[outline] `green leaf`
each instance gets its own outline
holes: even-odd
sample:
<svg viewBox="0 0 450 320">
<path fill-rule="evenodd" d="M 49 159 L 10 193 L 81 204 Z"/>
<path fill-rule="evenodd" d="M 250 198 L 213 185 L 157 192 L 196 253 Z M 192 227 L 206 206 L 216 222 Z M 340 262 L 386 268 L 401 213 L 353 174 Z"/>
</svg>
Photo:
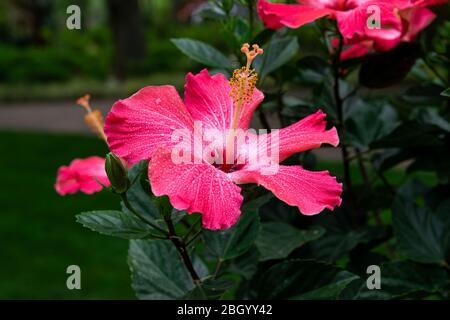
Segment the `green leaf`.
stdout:
<svg viewBox="0 0 450 320">
<path fill-rule="evenodd" d="M 247 202 L 242 205 L 242 211 L 257 211 L 261 207 L 267 203 L 272 199 L 274 198 L 273 194 L 269 192 L 263 195 L 251 200 Z"/>
<path fill-rule="evenodd" d="M 327 61 L 317 56 L 307 56 L 302 58 L 297 62 L 297 66 L 300 74 L 300 78 L 301 82 L 309 85 L 314 84 L 318 84 L 324 81 L 325 77 L 329 75 L 330 71 L 330 67 Z"/>
<path fill-rule="evenodd" d="M 134 208 L 143 215 L 150 220 L 157 220 L 161 219 L 159 212 L 155 204 L 152 199 L 152 195 L 149 182 L 148 181 L 147 173 L 148 161 L 142 161 L 132 167 L 129 171 L 129 175 L 128 177 L 132 184 L 128 190 L 126 194 L 129 201 Z M 122 211 L 129 213 L 128 209 L 122 204 Z"/>
<path fill-rule="evenodd" d="M 288 38 L 276 39 L 272 40 L 264 49 L 264 54 L 255 58 L 254 64 L 255 68 L 262 78 L 277 69 L 288 62 L 290 60 L 298 53 L 299 47 L 298 42 L 296 37 L 286 37 Z"/>
<path fill-rule="evenodd" d="M 429 125 L 425 125 L 414 120 L 413 120 L 403 122 L 403 123 L 386 136 L 375 142 L 370 146 L 373 148 L 405 148 L 443 146 L 443 141 L 436 134 L 437 131 L 435 127 Z"/>
<path fill-rule="evenodd" d="M 430 83 L 425 83 L 408 88 L 404 94 L 400 98 L 413 107 L 419 106 L 423 106 L 427 107 L 432 106 L 440 106 L 446 99 L 440 95 L 442 95 L 442 87 L 438 85 Z"/>
<path fill-rule="evenodd" d="M 448 88 L 442 92 L 441 91 L 441 95 L 446 97 L 450 97 L 450 88 Z"/>
<path fill-rule="evenodd" d="M 396 198 L 393 205 L 393 227 L 397 240 L 397 244 L 400 252 L 410 259 L 419 262 L 445 264 L 445 260 L 450 246 L 448 242 L 448 229 L 438 215 L 434 213 L 429 209 L 420 207 L 416 204 L 414 198 L 410 195 L 400 192 Z"/>
<path fill-rule="evenodd" d="M 126 193 L 129 201 L 135 210 L 142 214 L 147 219 L 164 229 L 166 226 L 163 218 L 159 211 L 155 201 L 156 199 L 152 193 L 147 174 L 148 162 L 146 161 L 141 161 L 141 162 L 132 167 L 129 173 L 128 177 L 132 184 Z M 174 208 L 173 207 L 171 218 L 174 224 L 178 222 L 186 215 L 186 211 L 180 211 Z M 122 202 L 122 211 L 133 216 L 133 213 L 129 211 Z"/>
<path fill-rule="evenodd" d="M 384 105 L 378 106 L 366 104 L 361 104 L 356 108 L 352 108 L 348 113 L 348 117 L 346 121 L 346 135 L 350 138 L 352 145 L 363 151 L 369 149 L 371 143 L 387 135 L 395 128 L 397 120 L 397 113 L 390 105 Z"/>
<path fill-rule="evenodd" d="M 185 54 L 192 59 L 197 61 L 205 65 L 218 68 L 231 69 L 231 63 L 229 59 L 219 51 L 213 47 L 201 41 L 185 38 L 178 38 L 176 39 L 171 39 L 172 43 L 174 43 L 177 48 Z"/>
<path fill-rule="evenodd" d="M 76 216 L 78 222 L 84 226 L 92 230 L 106 235 L 129 239 L 139 239 L 149 237 L 154 233 L 158 233 L 151 229 L 139 219 L 132 215 L 124 213 L 120 211 L 92 211 L 90 212 L 84 212 Z"/>
<path fill-rule="evenodd" d="M 230 261 L 227 266 L 226 272 L 236 274 L 241 276 L 245 279 L 250 280 L 257 270 L 258 260 L 259 253 L 255 245 L 249 249 L 246 253 Z"/>
<path fill-rule="evenodd" d="M 275 265 L 264 273 L 258 283 L 258 299 L 336 299 L 342 290 L 351 282 L 359 278 L 358 276 L 339 268 L 323 263 L 310 260 L 290 260 Z"/>
<path fill-rule="evenodd" d="M 256 241 L 256 245 L 260 254 L 259 260 L 262 261 L 274 259 L 279 259 L 287 257 L 292 251 L 310 241 L 317 239 L 322 236 L 325 232 L 324 228 L 318 227 L 308 230 L 300 230 L 288 224 L 280 222 L 269 222 L 267 223 L 263 223 L 261 230 Z"/>
<path fill-rule="evenodd" d="M 185 299 L 190 300 L 214 300 L 221 299 L 224 294 L 234 285 L 233 281 L 226 279 L 208 279 L 200 284 L 196 285 L 192 291 L 188 293 Z"/>
<path fill-rule="evenodd" d="M 227 260 L 235 258 L 243 254 L 252 246 L 256 239 L 260 228 L 259 216 L 256 210 L 250 211 L 242 211 L 242 215 L 236 225 L 228 229 L 219 231 L 203 230 L 202 237 L 206 246 L 211 253 L 213 255 L 219 259 L 223 260 Z"/>
<path fill-rule="evenodd" d="M 446 133 L 450 133 L 450 123 L 433 110 L 429 109 L 424 109 L 426 110 L 421 110 L 417 117 L 419 122 L 425 125 L 432 126 L 438 129 L 440 129 L 446 132 Z"/>
<path fill-rule="evenodd" d="M 132 287 L 139 299 L 157 299 L 161 300 L 172 299 L 178 299 L 183 297 L 194 288 L 193 282 L 186 268 L 182 262 L 173 244 L 168 241 L 163 241 L 131 240 L 128 257 L 128 262 L 130 267 L 132 278 Z M 205 276 L 207 272 L 206 267 L 198 260 L 194 259 L 194 266 L 200 277 Z"/>
<path fill-rule="evenodd" d="M 436 266 L 430 265 L 423 265 L 408 261 L 384 262 L 380 267 L 381 285 L 381 289 L 377 289 L 369 290 L 366 283 L 367 279 L 361 279 L 355 283 L 357 290 L 349 294 L 346 289 L 342 294 L 343 299 L 389 299 L 404 298 L 413 294 L 421 292 L 433 293 L 439 291 L 448 284 L 448 277 L 445 270 Z"/>
<path fill-rule="evenodd" d="M 373 226 L 363 226 L 355 229 L 352 223 L 352 213 L 354 213 L 343 207 L 335 209 L 332 215 L 323 215 L 316 218 L 320 226 L 322 226 L 326 231 L 325 235 L 318 239 L 311 242 L 312 253 L 314 258 L 319 260 L 331 262 L 335 261 L 348 253 L 361 244 L 365 244 L 384 235 L 384 229 Z"/>
</svg>

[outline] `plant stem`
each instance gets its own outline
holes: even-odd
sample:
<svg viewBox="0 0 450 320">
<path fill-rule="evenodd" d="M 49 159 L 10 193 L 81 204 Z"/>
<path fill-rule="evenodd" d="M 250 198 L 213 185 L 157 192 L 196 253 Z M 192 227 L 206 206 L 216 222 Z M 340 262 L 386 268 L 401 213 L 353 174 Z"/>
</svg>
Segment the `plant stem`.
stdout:
<svg viewBox="0 0 450 320">
<path fill-rule="evenodd" d="M 248 9 L 248 17 L 249 23 L 250 35 L 250 39 L 248 40 L 251 40 L 253 34 L 254 16 L 254 12 L 253 10 L 254 6 L 254 2 L 253 0 L 249 0 L 247 1 Z"/>
<path fill-rule="evenodd" d="M 187 247 L 202 233 L 202 229 L 201 229 L 191 237 L 186 243 L 186 247 Z"/>
<path fill-rule="evenodd" d="M 170 217 L 165 216 L 164 219 L 167 225 L 169 233 L 168 237 L 172 242 L 176 248 L 180 255 L 184 264 L 189 272 L 192 279 L 195 285 L 199 284 L 201 281 L 193 266 L 192 262 L 190 258 L 187 250 L 186 245 L 182 238 L 177 235 L 175 228 Z"/>
<path fill-rule="evenodd" d="M 217 262 L 213 276 L 214 278 L 218 278 L 217 277 L 220 271 L 223 261 L 220 257 L 219 257 L 217 261 Z"/>
<path fill-rule="evenodd" d="M 129 201 L 127 196 L 126 193 L 122 193 L 120 196 L 127 209 L 131 212 L 143 222 L 158 231 L 167 236 L 168 235 L 167 231 L 161 228 L 155 224 L 148 220 L 133 207 Z"/>
<path fill-rule="evenodd" d="M 186 233 L 183 237 L 183 241 L 185 241 L 185 243 L 190 234 L 194 231 L 196 226 L 201 222 L 201 217 L 198 217 L 196 221 L 191 225 L 190 226 L 190 227 Z"/>
<path fill-rule="evenodd" d="M 343 105 L 343 101 L 340 95 L 340 88 L 339 84 L 340 74 L 340 55 L 342 51 L 343 45 L 343 40 L 341 35 L 339 38 L 339 44 L 332 62 L 334 81 L 333 89 L 337 112 L 338 120 L 338 124 L 340 131 L 341 136 L 345 134 L 344 115 Z M 341 143 L 342 158 L 344 167 L 344 183 L 349 193 L 351 194 L 352 186 L 350 168 L 349 155 L 348 151 L 347 146 Z"/>
</svg>

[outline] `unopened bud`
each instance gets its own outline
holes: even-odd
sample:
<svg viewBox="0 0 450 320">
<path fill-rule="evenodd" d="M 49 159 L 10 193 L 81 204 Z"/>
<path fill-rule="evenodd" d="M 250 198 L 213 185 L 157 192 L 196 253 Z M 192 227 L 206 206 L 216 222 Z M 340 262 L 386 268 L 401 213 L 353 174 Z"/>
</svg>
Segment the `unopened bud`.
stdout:
<svg viewBox="0 0 450 320">
<path fill-rule="evenodd" d="M 130 185 L 129 180 L 127 176 L 127 171 L 125 167 L 120 158 L 110 152 L 106 157 L 105 166 L 105 170 L 107 174 L 109 180 L 114 191 L 118 193 L 123 193 L 127 191 Z"/>
</svg>

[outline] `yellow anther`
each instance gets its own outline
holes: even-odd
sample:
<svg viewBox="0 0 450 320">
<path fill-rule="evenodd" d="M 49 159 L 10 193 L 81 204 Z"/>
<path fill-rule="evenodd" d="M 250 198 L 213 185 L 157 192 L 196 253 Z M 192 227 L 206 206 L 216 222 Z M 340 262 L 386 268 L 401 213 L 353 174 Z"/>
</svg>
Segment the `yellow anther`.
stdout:
<svg viewBox="0 0 450 320">
<path fill-rule="evenodd" d="M 93 110 L 90 105 L 90 95 L 86 94 L 78 99 L 76 103 L 84 108 L 87 112 L 84 119 L 85 123 L 90 127 L 92 131 L 105 141 L 107 141 L 106 135 L 104 133 L 104 122 L 103 117 L 99 109 Z"/>
<path fill-rule="evenodd" d="M 258 46 L 260 45 L 254 44 L 251 46 L 252 50 L 250 50 L 250 45 L 246 42 L 241 48 L 241 52 L 245 54 L 247 59 L 246 66 L 239 69 L 234 70 L 233 74 L 230 80 L 231 91 L 230 94 L 236 106 L 236 110 L 240 112 L 240 108 L 243 103 L 250 102 L 252 98 L 254 89 L 256 85 L 257 79 L 257 75 L 254 69 L 251 69 L 251 64 L 255 57 L 259 55 L 263 54 L 263 49 Z"/>
<path fill-rule="evenodd" d="M 79 98 L 76 102 L 76 103 L 84 108 L 88 112 L 92 112 L 92 110 L 90 106 L 90 100 L 91 96 L 88 94 L 85 95 Z"/>
<path fill-rule="evenodd" d="M 245 43 L 241 48 L 241 52 L 246 53 L 247 63 L 246 65 L 247 69 L 250 69 L 251 64 L 255 57 L 263 54 L 263 49 L 260 48 L 259 45 L 255 44 L 252 45 L 252 50 L 250 50 L 250 45 L 247 43 Z"/>
</svg>

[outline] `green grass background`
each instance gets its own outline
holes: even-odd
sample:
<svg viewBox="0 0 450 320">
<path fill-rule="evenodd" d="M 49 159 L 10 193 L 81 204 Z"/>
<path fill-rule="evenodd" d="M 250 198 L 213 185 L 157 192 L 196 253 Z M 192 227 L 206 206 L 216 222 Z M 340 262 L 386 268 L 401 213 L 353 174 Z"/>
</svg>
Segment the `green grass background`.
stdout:
<svg viewBox="0 0 450 320">
<path fill-rule="evenodd" d="M 58 196 L 53 189 L 57 168 L 63 164 L 67 164 L 74 158 L 98 154 L 103 156 L 108 150 L 100 140 L 85 137 L 62 135 L 0 132 L 0 299 L 110 299 L 127 299 L 134 298 L 130 285 L 130 279 L 126 259 L 128 243 L 124 240 L 98 235 L 75 222 L 75 215 L 80 212 L 96 209 L 118 208 L 118 200 L 112 195 L 105 192 L 90 196 L 80 194 L 63 197 Z M 73 263 L 81 267 L 81 290 L 68 290 L 66 286 L 66 268 Z"/>
</svg>

